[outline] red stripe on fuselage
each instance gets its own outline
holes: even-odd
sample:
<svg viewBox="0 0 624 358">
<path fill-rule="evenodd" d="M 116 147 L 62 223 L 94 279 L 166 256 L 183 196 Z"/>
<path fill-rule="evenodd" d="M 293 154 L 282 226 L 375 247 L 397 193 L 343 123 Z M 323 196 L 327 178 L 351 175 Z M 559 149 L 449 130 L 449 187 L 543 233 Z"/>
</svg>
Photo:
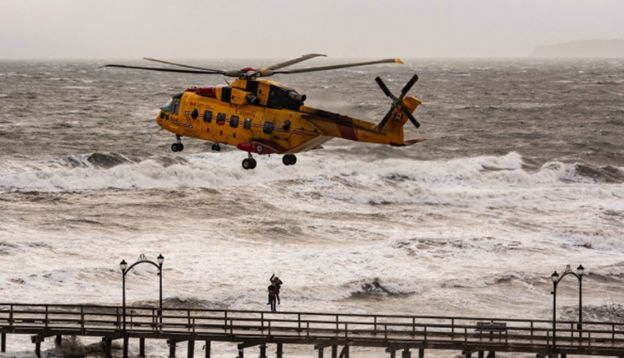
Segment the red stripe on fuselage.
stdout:
<svg viewBox="0 0 624 358">
<path fill-rule="evenodd" d="M 337 126 L 341 134 L 342 138 L 343 138 L 351 140 L 356 140 L 355 131 L 355 130 L 351 123 L 349 124 L 337 124 Z"/>
</svg>

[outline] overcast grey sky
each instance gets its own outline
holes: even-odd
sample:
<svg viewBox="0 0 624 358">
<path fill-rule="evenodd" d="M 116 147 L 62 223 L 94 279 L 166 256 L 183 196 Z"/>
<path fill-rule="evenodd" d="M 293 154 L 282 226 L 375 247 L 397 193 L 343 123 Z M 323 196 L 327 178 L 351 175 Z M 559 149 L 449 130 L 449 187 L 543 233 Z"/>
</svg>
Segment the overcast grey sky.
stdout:
<svg viewBox="0 0 624 358">
<path fill-rule="evenodd" d="M 278 58 L 295 57 L 304 53 L 321 52 L 333 57 L 498 57 L 530 55 L 535 46 L 575 40 L 602 38 L 624 38 L 624 0 L 389 0 L 385 1 L 365 0 L 175 0 L 0 0 L 0 58 L 139 58 L 146 56 L 169 58 Z"/>
</svg>

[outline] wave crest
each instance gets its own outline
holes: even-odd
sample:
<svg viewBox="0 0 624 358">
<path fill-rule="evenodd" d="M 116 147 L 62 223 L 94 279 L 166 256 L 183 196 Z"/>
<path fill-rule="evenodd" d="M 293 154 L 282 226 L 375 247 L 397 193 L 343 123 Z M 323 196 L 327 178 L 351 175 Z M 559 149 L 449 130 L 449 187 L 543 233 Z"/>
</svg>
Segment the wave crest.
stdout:
<svg viewBox="0 0 624 358">
<path fill-rule="evenodd" d="M 446 160 L 424 161 L 405 159 L 386 159 L 374 161 L 345 161 L 325 153 L 310 153 L 295 167 L 283 167 L 278 158 L 262 158 L 260 167 L 253 171 L 244 171 L 238 164 L 240 153 L 236 152 L 153 157 L 140 160 L 134 160 L 118 153 L 96 153 L 34 161 L 12 161 L 0 163 L 0 191 L 31 191 L 52 192 L 119 189 L 150 189 L 213 188 L 254 185 L 278 181 L 290 183 L 296 187 L 303 186 L 303 194 L 310 188 L 310 183 L 320 184 L 321 194 L 327 194 L 326 186 L 342 186 L 350 190 L 367 189 L 382 186 L 404 190 L 409 194 L 416 195 L 424 188 L 452 188 L 467 187 L 481 189 L 494 187 L 529 186 L 568 183 L 624 183 L 624 170 L 612 166 L 598 167 L 584 164 L 553 161 L 546 163 L 536 171 L 532 172 L 525 168 L 521 155 L 514 152 L 501 156 L 486 156 Z M 394 203 L 385 196 L 370 195 L 366 202 L 373 205 L 382 205 Z"/>
</svg>

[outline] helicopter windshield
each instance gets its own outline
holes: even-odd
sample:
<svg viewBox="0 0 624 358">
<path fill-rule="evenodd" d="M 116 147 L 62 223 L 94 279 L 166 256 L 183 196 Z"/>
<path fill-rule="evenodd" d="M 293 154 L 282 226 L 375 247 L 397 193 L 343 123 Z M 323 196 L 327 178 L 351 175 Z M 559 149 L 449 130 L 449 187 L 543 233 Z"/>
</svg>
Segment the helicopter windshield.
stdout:
<svg viewBox="0 0 624 358">
<path fill-rule="evenodd" d="M 171 107 L 173 102 L 173 98 L 172 98 L 160 108 L 164 112 L 170 112 Z"/>
<path fill-rule="evenodd" d="M 182 94 L 177 94 L 179 95 L 174 96 L 164 105 L 161 108 L 162 111 L 165 112 L 177 114 L 178 110 L 179 104 Z"/>
</svg>

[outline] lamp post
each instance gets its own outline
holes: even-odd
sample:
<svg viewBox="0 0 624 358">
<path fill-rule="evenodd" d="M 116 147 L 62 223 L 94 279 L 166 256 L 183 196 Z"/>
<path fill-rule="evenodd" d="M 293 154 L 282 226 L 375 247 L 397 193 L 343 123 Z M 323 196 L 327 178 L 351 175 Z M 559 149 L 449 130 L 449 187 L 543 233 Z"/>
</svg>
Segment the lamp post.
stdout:
<svg viewBox="0 0 624 358">
<path fill-rule="evenodd" d="M 579 341 L 582 337 L 582 278 L 585 274 L 584 267 L 581 265 L 578 266 L 576 272 L 572 272 L 570 265 L 566 265 L 564 273 L 560 276 L 556 271 L 551 275 L 551 279 L 553 283 L 553 319 L 552 323 L 553 335 L 553 354 L 556 348 L 556 299 L 557 287 L 559 283 L 565 276 L 569 275 L 573 275 L 578 279 L 579 283 L 579 322 L 577 326 L 579 333 Z"/>
<path fill-rule="evenodd" d="M 125 285 L 126 277 L 127 273 L 131 271 L 135 266 L 139 264 L 146 263 L 150 264 L 154 266 L 158 269 L 159 281 L 159 307 L 158 311 L 159 323 L 162 324 L 162 267 L 164 262 L 164 258 L 161 253 L 157 258 L 157 263 L 148 259 L 145 255 L 141 254 L 137 262 L 136 262 L 129 267 L 125 260 L 120 261 L 120 267 L 122 274 L 122 306 L 123 328 L 124 334 L 126 331 L 126 292 Z"/>
</svg>

